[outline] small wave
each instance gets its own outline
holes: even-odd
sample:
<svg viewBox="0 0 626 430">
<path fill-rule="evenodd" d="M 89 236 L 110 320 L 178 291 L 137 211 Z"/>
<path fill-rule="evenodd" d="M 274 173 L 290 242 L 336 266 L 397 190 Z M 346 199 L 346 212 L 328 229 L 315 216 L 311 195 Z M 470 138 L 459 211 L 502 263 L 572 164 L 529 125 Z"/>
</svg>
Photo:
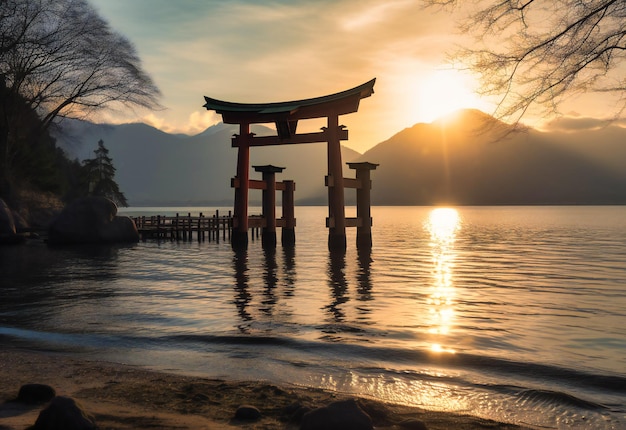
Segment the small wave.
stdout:
<svg viewBox="0 0 626 430">
<path fill-rule="evenodd" d="M 424 366 L 428 366 L 452 369 L 472 370 L 487 374 L 516 377 L 537 381 L 553 381 L 560 386 L 567 385 L 624 395 L 626 391 L 626 377 L 615 375 L 592 374 L 582 371 L 537 363 L 521 362 L 494 357 L 460 353 L 452 354 L 434 354 L 428 350 L 379 347 L 364 343 L 353 343 L 349 344 L 330 341 L 326 339 L 315 340 L 306 340 L 283 336 L 235 335 L 205 335 L 190 334 L 166 336 L 160 340 L 167 342 L 190 342 L 203 344 L 256 345 L 285 348 L 317 356 L 322 355 L 340 362 L 351 361 L 357 357 L 361 360 L 365 359 L 369 363 L 380 363 L 380 369 L 386 372 L 390 369 L 397 369 L 406 376 L 406 371 Z"/>
<path fill-rule="evenodd" d="M 166 341 L 185 342 L 222 344 L 243 345 L 256 345 L 279 346 L 289 346 L 296 347 L 300 344 L 297 340 L 285 337 L 267 336 L 256 336 L 218 335 L 206 335 L 186 334 L 184 335 L 176 335 L 164 336 L 159 339 Z"/>
<path fill-rule="evenodd" d="M 519 401 L 523 403 L 531 403 L 536 404 L 546 409 L 552 407 L 556 407 L 560 406 L 571 407 L 593 411 L 605 410 L 609 409 L 607 406 L 597 403 L 581 399 L 572 395 L 566 393 L 548 390 L 524 389 L 518 395 Z"/>
</svg>

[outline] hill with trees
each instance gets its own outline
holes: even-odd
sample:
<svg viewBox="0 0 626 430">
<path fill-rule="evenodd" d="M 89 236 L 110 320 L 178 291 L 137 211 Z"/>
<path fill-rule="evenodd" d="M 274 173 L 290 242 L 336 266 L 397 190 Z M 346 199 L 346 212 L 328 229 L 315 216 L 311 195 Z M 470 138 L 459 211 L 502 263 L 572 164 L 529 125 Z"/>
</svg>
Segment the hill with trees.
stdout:
<svg viewBox="0 0 626 430">
<path fill-rule="evenodd" d="M 141 63 L 131 43 L 121 35 L 113 31 L 86 0 L 51 0 L 45 1 L 5 0 L 0 3 L 0 197 L 15 209 L 26 210 L 28 197 L 42 193 L 69 199 L 86 192 L 80 185 L 80 164 L 69 160 L 57 148 L 49 133 L 62 118 L 86 118 L 100 110 L 118 107 L 158 107 L 159 90 L 141 67 Z"/>
<path fill-rule="evenodd" d="M 116 167 L 116 180 L 131 206 L 186 206 L 190 205 L 231 206 L 233 202 L 233 192 L 229 180 L 235 175 L 237 151 L 231 145 L 231 136 L 238 132 L 238 126 L 220 123 L 194 136 L 166 133 L 144 124 L 101 125 L 76 121 L 66 124 L 66 131 L 58 137 L 60 146 L 72 157 L 81 160 L 90 157 L 100 139 L 104 140 Z M 296 204 L 326 204 L 327 191 L 323 183 L 327 168 L 326 143 L 302 145 L 281 145 L 251 149 L 251 166 L 270 164 L 285 167 L 285 171 L 277 176 L 277 180 L 290 179 L 296 182 Z M 361 154 L 344 147 L 342 151 L 344 161 L 352 161 Z M 252 125 L 252 131 L 258 135 L 266 135 L 275 132 L 261 125 Z M 261 193 L 252 191 L 249 200 L 254 204 L 260 202 Z M 260 179 L 260 175 L 251 169 L 251 177 Z M 345 166 L 345 176 L 355 174 Z"/>
</svg>

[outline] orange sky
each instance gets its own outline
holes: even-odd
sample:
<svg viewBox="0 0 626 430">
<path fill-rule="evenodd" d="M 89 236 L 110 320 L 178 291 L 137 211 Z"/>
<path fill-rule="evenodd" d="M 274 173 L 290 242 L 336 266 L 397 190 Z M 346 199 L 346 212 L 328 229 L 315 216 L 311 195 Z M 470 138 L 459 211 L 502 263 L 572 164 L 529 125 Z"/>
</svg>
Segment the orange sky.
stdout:
<svg viewBox="0 0 626 430">
<path fill-rule="evenodd" d="M 130 39 L 135 45 L 146 69 L 162 91 L 165 111 L 126 113 L 101 119 L 119 122 L 141 120 L 168 132 L 197 133 L 221 120 L 219 116 L 202 108 L 204 96 L 235 102 L 273 102 L 321 96 L 353 87 L 376 77 L 375 95 L 362 101 L 359 112 L 339 119 L 350 131 L 348 146 L 362 152 L 405 128 L 420 122 L 430 122 L 441 115 L 458 108 L 475 107 L 491 114 L 494 105 L 472 93 L 477 84 L 472 76 L 454 71 L 446 61 L 447 56 L 462 39 L 455 33 L 455 17 L 450 13 L 423 8 L 423 2 L 411 0 L 219 1 L 171 0 L 90 0 L 112 27 Z M 607 115 L 603 102 L 585 100 L 584 109 L 574 104 L 565 111 L 574 115 L 603 117 Z"/>
</svg>

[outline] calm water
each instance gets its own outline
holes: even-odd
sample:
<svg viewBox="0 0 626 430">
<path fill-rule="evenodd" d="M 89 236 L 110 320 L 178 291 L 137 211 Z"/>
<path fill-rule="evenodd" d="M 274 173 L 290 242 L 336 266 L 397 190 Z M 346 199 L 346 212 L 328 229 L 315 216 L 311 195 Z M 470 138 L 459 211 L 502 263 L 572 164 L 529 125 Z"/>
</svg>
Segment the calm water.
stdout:
<svg viewBox="0 0 626 430">
<path fill-rule="evenodd" d="M 20 344 L 188 374 L 237 379 L 257 379 L 332 389 L 433 409 L 460 412 L 541 427 L 626 429 L 626 207 L 499 207 L 443 209 L 416 207 L 374 207 L 373 251 L 365 253 L 355 250 L 355 231 L 349 230 L 347 253 L 336 255 L 327 251 L 326 208 L 297 208 L 296 249 L 264 253 L 259 241 L 251 242 L 247 252 L 234 253 L 228 243 L 150 241 L 130 246 L 49 249 L 42 242 L 0 249 L 0 341 Z M 181 213 L 211 210 L 180 208 Z M 166 208 L 148 212 L 166 214 Z"/>
</svg>

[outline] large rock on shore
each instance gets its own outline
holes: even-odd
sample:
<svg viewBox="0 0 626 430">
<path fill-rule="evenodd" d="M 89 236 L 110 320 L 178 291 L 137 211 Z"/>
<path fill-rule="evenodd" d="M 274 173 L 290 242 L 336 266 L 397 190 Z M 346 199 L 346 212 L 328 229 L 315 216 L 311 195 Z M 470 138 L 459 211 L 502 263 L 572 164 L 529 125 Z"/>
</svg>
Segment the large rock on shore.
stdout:
<svg viewBox="0 0 626 430">
<path fill-rule="evenodd" d="M 47 402 L 53 399 L 56 395 L 55 389 L 50 386 L 45 384 L 32 383 L 21 386 L 18 396 L 16 400 L 21 403 L 32 404 Z"/>
<path fill-rule="evenodd" d="M 318 408 L 304 414 L 301 423 L 300 430 L 316 430 L 320 429 L 331 430 L 373 430 L 373 426 L 372 419 L 361 409 L 356 401 L 351 399 L 349 400 L 335 402 L 323 407 Z"/>
<path fill-rule="evenodd" d="M 12 211 L 8 206 L 4 200 L 0 199 L 0 244 L 11 244 L 20 242 L 23 239 L 22 236 L 18 235 L 16 231 L 16 227 L 14 217 Z"/>
<path fill-rule="evenodd" d="M 74 399 L 67 397 L 59 396 L 53 398 L 48 407 L 42 410 L 35 423 L 29 430 L 96 430 L 97 426 L 92 416 L 87 413 Z"/>
<path fill-rule="evenodd" d="M 93 196 L 80 198 L 69 204 L 51 224 L 48 231 L 49 235 L 49 244 L 54 245 L 96 243 L 139 242 L 139 235 L 133 220 L 128 217 L 117 216 L 117 207 L 114 202 L 106 198 Z"/>
</svg>

